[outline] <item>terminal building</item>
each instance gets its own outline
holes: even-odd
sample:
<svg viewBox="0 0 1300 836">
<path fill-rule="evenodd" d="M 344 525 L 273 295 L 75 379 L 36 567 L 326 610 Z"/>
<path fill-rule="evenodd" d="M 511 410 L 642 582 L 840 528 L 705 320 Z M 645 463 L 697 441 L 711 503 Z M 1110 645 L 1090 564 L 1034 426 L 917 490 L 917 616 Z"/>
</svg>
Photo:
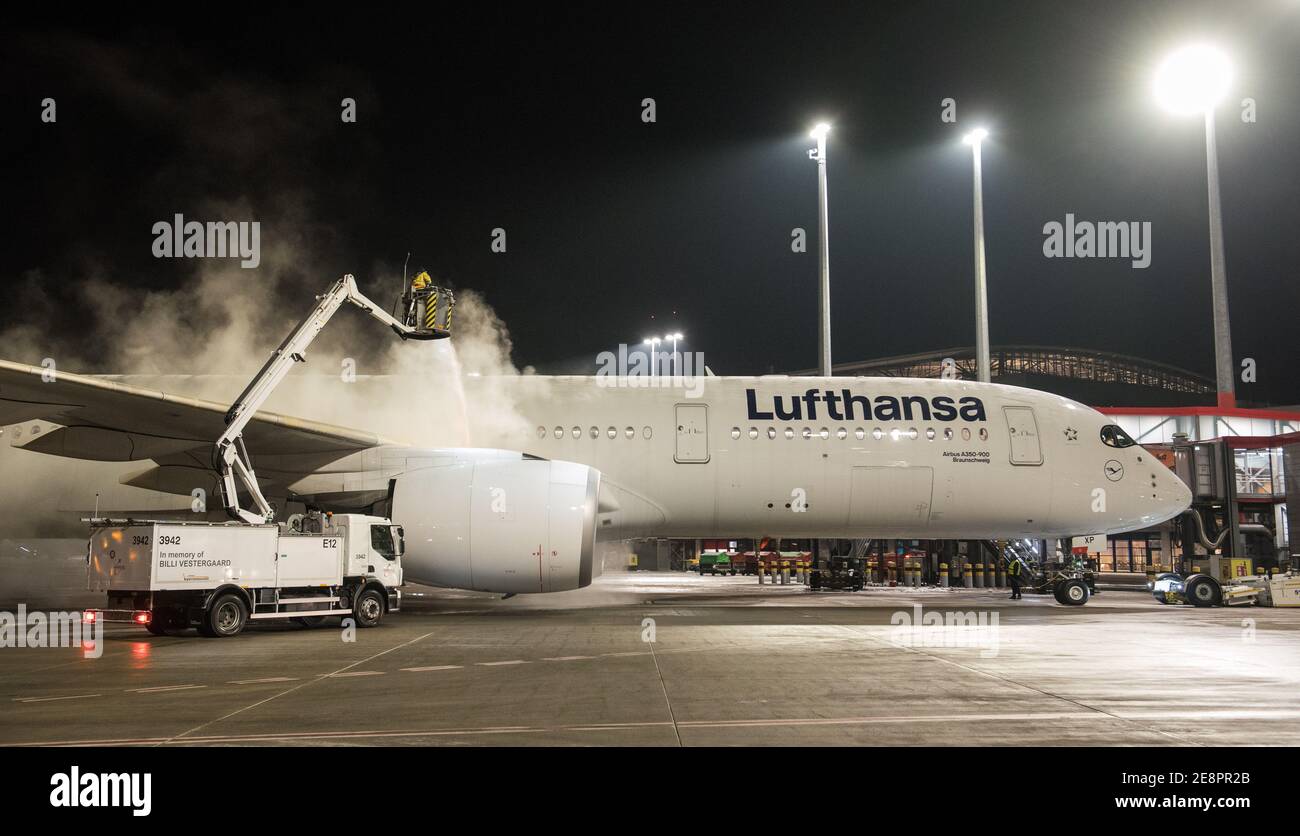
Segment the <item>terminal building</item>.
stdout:
<svg viewBox="0 0 1300 836">
<path fill-rule="evenodd" d="M 1134 439 L 1175 470 L 1193 490 L 1195 518 L 1190 513 L 1150 529 L 1108 537 L 1080 555 L 1100 576 L 1136 578 L 1158 571 L 1209 571 L 1223 577 L 1281 568 L 1300 562 L 1300 546 L 1289 537 L 1300 515 L 1300 406 L 1217 407 L 1215 381 L 1187 370 L 1135 357 L 1087 349 L 1037 346 L 993 346 L 991 352 L 991 381 L 1055 393 L 1089 405 L 1108 415 Z M 697 566 L 700 553 L 731 552 L 736 567 L 746 567 L 745 554 L 813 553 L 819 546 L 867 558 L 878 582 L 889 582 L 889 563 L 920 562 L 924 582 L 935 582 L 943 565 L 959 578 L 964 566 L 996 563 L 999 555 L 1022 554 L 1033 561 L 1069 553 L 1072 543 L 1029 542 L 877 541 L 825 544 L 791 540 L 760 540 L 756 551 L 751 536 L 719 541 L 640 541 L 632 544 L 628 564 L 643 569 L 689 569 Z M 897 377 L 977 379 L 973 346 L 834 365 L 836 377 Z M 792 374 L 811 375 L 816 371 L 804 370 Z"/>
</svg>

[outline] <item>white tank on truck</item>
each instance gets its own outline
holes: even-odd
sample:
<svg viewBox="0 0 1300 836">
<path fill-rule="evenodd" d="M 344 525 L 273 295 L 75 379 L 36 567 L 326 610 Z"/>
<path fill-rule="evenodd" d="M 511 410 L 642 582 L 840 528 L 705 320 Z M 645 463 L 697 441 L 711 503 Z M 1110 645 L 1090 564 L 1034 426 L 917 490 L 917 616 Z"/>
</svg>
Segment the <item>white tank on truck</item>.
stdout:
<svg viewBox="0 0 1300 836">
<path fill-rule="evenodd" d="M 207 637 L 237 636 L 251 620 L 290 619 L 311 627 L 327 616 L 351 616 L 360 628 L 378 625 L 385 613 L 400 610 L 404 532 L 385 518 L 356 514 L 313 513 L 295 517 L 293 524 L 201 523 L 138 520 L 93 520 L 88 555 L 88 588 L 106 593 L 106 607 L 86 611 L 86 619 L 137 623 L 157 635 L 194 627 Z"/>
</svg>

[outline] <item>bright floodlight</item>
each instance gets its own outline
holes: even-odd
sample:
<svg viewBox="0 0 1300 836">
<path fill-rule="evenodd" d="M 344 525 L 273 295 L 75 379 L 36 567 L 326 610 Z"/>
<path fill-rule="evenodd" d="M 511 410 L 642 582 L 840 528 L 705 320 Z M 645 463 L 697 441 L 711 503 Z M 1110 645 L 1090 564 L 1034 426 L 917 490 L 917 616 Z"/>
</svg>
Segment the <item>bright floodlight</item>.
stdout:
<svg viewBox="0 0 1300 836">
<path fill-rule="evenodd" d="M 1178 50 L 1166 58 L 1157 70 L 1154 87 L 1157 100 L 1163 108 L 1173 113 L 1189 115 L 1211 111 L 1226 94 L 1232 78 L 1232 66 L 1226 55 L 1215 47 L 1196 43 Z"/>
<path fill-rule="evenodd" d="M 981 142 L 988 136 L 988 132 L 985 128 L 979 127 L 963 136 L 962 142 L 968 145 Z"/>
<path fill-rule="evenodd" d="M 667 339 L 678 340 L 683 339 L 683 335 L 679 332 L 667 336 Z"/>
<path fill-rule="evenodd" d="M 828 123 L 822 122 L 816 125 L 810 132 L 810 137 L 815 140 L 823 140 L 830 131 L 831 127 Z"/>
</svg>

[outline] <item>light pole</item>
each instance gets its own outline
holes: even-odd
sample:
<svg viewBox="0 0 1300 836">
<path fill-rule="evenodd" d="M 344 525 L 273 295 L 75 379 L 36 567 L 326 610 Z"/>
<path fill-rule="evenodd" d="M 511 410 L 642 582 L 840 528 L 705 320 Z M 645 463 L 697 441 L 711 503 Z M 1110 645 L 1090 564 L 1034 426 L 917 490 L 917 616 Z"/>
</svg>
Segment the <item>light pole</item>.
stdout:
<svg viewBox="0 0 1300 836">
<path fill-rule="evenodd" d="M 1196 44 L 1175 51 L 1160 65 L 1155 78 L 1155 95 L 1162 107 L 1173 113 L 1183 115 L 1203 114 L 1205 128 L 1213 321 L 1218 407 L 1235 407 L 1235 382 L 1227 291 L 1214 113 L 1217 105 L 1226 94 L 1232 78 L 1232 67 L 1226 55 L 1212 46 Z"/>
<path fill-rule="evenodd" d="M 990 382 L 991 374 L 984 234 L 983 219 L 981 143 L 989 133 L 983 128 L 977 128 L 964 136 L 962 142 L 972 147 L 974 204 L 974 239 L 976 295 L 976 360 L 978 379 L 982 382 Z"/>
<path fill-rule="evenodd" d="M 644 344 L 650 346 L 651 376 L 652 382 L 656 375 L 656 366 L 658 365 L 657 356 L 657 346 L 663 341 L 658 336 L 644 339 Z"/>
<path fill-rule="evenodd" d="M 683 335 L 679 332 L 675 332 L 670 335 L 666 335 L 666 339 L 671 339 L 673 344 L 672 355 L 672 375 L 674 378 L 677 376 L 678 366 L 677 344 L 679 340 L 683 339 Z"/>
<path fill-rule="evenodd" d="M 830 327 L 828 217 L 826 158 L 826 138 L 830 130 L 830 125 L 823 122 L 817 124 L 809 134 L 817 143 L 817 148 L 809 150 L 808 156 L 818 163 L 819 253 L 820 269 L 819 302 L 819 338 L 820 370 L 823 377 L 831 377 L 831 340 Z"/>
</svg>

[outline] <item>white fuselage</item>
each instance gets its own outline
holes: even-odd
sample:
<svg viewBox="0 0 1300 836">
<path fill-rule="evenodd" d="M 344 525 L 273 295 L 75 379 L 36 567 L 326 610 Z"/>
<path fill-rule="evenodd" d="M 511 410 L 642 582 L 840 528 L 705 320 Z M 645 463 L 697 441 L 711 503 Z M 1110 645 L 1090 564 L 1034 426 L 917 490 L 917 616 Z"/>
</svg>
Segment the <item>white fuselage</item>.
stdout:
<svg viewBox="0 0 1300 836">
<path fill-rule="evenodd" d="M 1112 421 L 1093 409 L 1055 395 L 1017 387 L 952 380 L 888 378 L 710 377 L 688 386 L 645 386 L 645 378 L 519 377 L 517 409 L 528 423 L 527 438 L 497 438 L 492 444 L 538 456 L 589 464 L 617 487 L 618 510 L 599 528 L 600 536 L 786 536 L 962 538 L 1026 537 L 1119 532 L 1150 526 L 1182 512 L 1190 502 L 1190 491 L 1173 473 L 1139 445 L 1120 449 L 1104 444 L 1099 431 Z"/>
</svg>

